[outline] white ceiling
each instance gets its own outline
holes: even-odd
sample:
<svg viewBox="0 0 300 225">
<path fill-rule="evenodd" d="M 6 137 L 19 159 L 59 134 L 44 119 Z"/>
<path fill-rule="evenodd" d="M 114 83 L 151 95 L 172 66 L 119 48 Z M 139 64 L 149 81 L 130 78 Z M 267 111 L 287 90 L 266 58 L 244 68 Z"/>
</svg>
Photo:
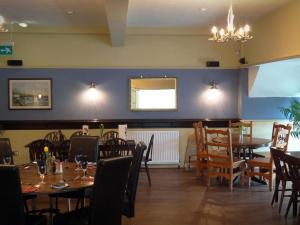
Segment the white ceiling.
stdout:
<svg viewBox="0 0 300 225">
<path fill-rule="evenodd" d="M 0 0 L 0 14 L 5 17 L 7 23 L 16 22 L 27 22 L 31 27 L 62 28 L 70 27 L 71 28 L 94 27 L 107 27 L 108 22 L 107 20 L 105 4 L 108 0 L 13 0 Z M 226 20 L 226 16 L 230 2 L 230 0 L 129 0 L 127 16 L 127 27 L 140 27 L 144 28 L 155 27 L 206 27 L 219 22 L 220 25 L 225 25 Z M 233 0 L 233 7 L 237 24 L 249 22 L 281 6 L 291 0 Z M 69 15 L 67 11 L 73 11 L 73 15 Z M 203 7 L 207 11 L 201 11 Z"/>
</svg>

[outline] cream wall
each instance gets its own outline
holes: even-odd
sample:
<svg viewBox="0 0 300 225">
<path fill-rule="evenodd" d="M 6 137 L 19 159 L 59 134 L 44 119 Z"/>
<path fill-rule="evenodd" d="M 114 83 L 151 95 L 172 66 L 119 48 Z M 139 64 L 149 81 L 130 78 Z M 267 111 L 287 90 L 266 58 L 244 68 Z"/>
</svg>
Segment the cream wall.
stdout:
<svg viewBox="0 0 300 225">
<path fill-rule="evenodd" d="M 20 164 L 25 163 L 29 161 L 29 156 L 28 149 L 24 147 L 27 144 L 36 139 L 42 138 L 49 132 L 54 130 L 26 130 L 12 131 L 6 130 L 2 136 L 10 138 L 13 150 L 17 150 L 19 152 L 19 156 L 15 158 L 16 164 Z M 180 153 L 179 151 L 180 159 L 180 164 L 182 167 L 184 162 L 187 143 L 189 135 L 193 135 L 193 128 L 182 128 L 178 129 L 172 128 L 166 128 L 164 129 L 129 129 L 132 130 L 178 130 L 180 139 L 179 141 L 179 145 Z M 253 137 L 257 137 L 271 139 L 272 126 L 275 121 L 271 120 L 257 120 L 253 122 Z M 291 137 L 289 143 L 288 151 L 300 151 L 300 139 L 296 139 Z M 75 130 L 61 130 L 68 138 Z M 90 132 L 91 135 L 99 135 L 99 130 L 95 129 L 91 129 Z M 285 124 L 289 121 L 284 120 L 276 121 L 276 122 Z M 269 151 L 269 148 L 261 148 L 260 151 Z"/>
<path fill-rule="evenodd" d="M 252 25 L 254 38 L 250 41 L 247 42 L 244 46 L 244 52 L 246 60 L 250 65 L 259 64 L 263 62 L 274 61 L 280 59 L 293 57 L 300 56 L 300 43 L 299 39 L 300 35 L 300 0 L 294 0 L 280 8 L 276 11 L 265 16 Z"/>
<path fill-rule="evenodd" d="M 86 68 L 97 67 L 130 68 L 196 68 L 205 67 L 208 60 L 220 60 L 220 67 L 229 68 L 238 68 L 238 57 L 235 52 L 239 50 L 238 43 L 221 44 L 207 41 L 208 36 L 197 34 L 153 34 L 147 35 L 138 33 L 127 35 L 125 46 L 121 47 L 111 47 L 109 36 L 105 34 L 87 34 L 79 33 L 63 34 L 46 32 L 44 33 L 13 33 L 13 40 L 15 44 L 14 49 L 14 55 L 11 57 L 0 57 L 0 67 L 6 67 L 6 59 L 22 59 L 24 67 L 35 68 Z M 0 42 L 7 42 L 9 39 L 9 34 L 0 34 Z"/>
</svg>

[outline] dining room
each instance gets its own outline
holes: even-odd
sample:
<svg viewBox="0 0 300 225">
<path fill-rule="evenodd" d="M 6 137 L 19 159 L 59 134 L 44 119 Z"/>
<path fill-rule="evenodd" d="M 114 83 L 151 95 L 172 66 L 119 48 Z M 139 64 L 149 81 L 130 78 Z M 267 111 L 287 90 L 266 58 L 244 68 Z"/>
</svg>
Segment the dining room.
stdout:
<svg viewBox="0 0 300 225">
<path fill-rule="evenodd" d="M 298 224 L 300 216 L 298 200 L 299 183 L 298 166 L 300 156 L 299 95 L 300 48 L 298 38 L 300 34 L 299 0 L 239 1 L 235 0 L 209 1 L 169 1 L 130 0 L 54 1 L 48 0 L 44 2 L 11 0 L 0 2 L 0 175 L 6 182 L 0 194 L 3 203 L 17 196 L 16 201 L 8 204 L 7 211 L 2 210 L 0 225 L 65 224 L 137 224 L 141 225 L 178 224 Z"/>
</svg>

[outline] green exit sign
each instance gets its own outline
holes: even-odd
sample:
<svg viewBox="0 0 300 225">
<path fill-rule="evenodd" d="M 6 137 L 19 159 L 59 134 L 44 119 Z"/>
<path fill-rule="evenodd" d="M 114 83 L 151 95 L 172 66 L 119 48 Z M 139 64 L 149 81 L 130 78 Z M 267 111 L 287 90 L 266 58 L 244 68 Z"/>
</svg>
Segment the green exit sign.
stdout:
<svg viewBox="0 0 300 225">
<path fill-rule="evenodd" d="M 13 46 L 11 45 L 0 45 L 0 55 L 12 55 L 13 53 Z"/>
</svg>

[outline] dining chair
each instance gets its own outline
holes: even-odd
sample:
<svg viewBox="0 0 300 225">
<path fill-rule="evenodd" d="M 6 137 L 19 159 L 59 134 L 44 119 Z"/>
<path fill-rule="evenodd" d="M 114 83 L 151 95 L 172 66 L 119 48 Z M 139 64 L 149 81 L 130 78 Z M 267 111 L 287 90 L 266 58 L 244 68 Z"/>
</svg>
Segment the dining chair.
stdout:
<svg viewBox="0 0 300 225">
<path fill-rule="evenodd" d="M 72 138 L 71 137 L 69 148 L 68 157 L 68 161 L 70 162 L 74 162 L 75 160 L 75 155 L 79 154 L 86 155 L 89 162 L 97 162 L 98 158 L 99 142 L 99 137 L 97 136 L 77 136 Z M 71 191 L 63 193 L 50 194 L 48 195 L 50 199 L 50 207 L 54 207 L 52 205 L 52 201 L 53 197 L 55 200 L 55 209 L 59 209 L 58 203 L 58 199 L 61 198 L 66 198 L 68 202 L 68 210 L 71 211 L 71 199 L 76 199 L 76 204 L 75 209 L 79 209 L 79 206 L 83 207 L 84 205 L 84 200 L 86 196 L 86 191 L 84 190 L 77 190 L 75 191 Z"/>
<path fill-rule="evenodd" d="M 61 132 L 63 131 L 60 130 L 56 131 L 50 132 L 45 135 L 44 139 L 49 141 L 53 143 L 58 143 L 66 139 L 66 136 Z"/>
<path fill-rule="evenodd" d="M 271 155 L 273 159 L 275 167 L 275 186 L 271 204 L 273 207 L 274 202 L 278 202 L 278 199 L 279 191 L 281 191 L 281 193 L 279 205 L 279 214 L 281 211 L 284 197 L 290 197 L 290 195 L 286 195 L 285 192 L 288 191 L 292 191 L 292 189 L 286 189 L 287 183 L 287 182 L 291 182 L 291 180 L 287 172 L 287 166 L 285 158 L 285 153 L 282 149 L 273 147 L 271 147 Z M 280 183 L 281 185 L 281 189 L 279 189 Z"/>
<path fill-rule="evenodd" d="M 11 158 L 11 164 L 14 164 L 13 157 L 14 154 L 11 147 L 10 139 L 8 138 L 0 138 L 0 164 L 3 164 L 4 160 L 4 156 L 10 156 Z"/>
<path fill-rule="evenodd" d="M 97 136 L 89 136 L 85 135 L 87 136 L 80 136 L 74 137 L 70 139 L 70 145 L 68 158 L 69 162 L 74 162 L 75 160 L 75 155 L 79 154 L 86 155 L 89 162 L 97 162 L 98 158 L 99 150 L 99 137 Z"/>
<path fill-rule="evenodd" d="M 70 139 L 74 137 L 80 136 L 84 136 L 83 131 L 81 130 L 77 131 L 76 131 L 71 134 Z"/>
<path fill-rule="evenodd" d="M 37 159 L 41 158 L 41 157 L 44 152 L 44 147 L 47 146 L 49 150 L 49 152 L 55 155 L 56 155 L 56 150 L 52 142 L 49 141 L 44 139 L 39 139 L 32 141 L 29 145 L 28 143 L 29 151 L 30 161 L 32 162 L 36 162 Z"/>
<path fill-rule="evenodd" d="M 93 190 L 90 201 L 90 206 L 62 214 L 59 214 L 54 217 L 54 225 L 75 225 L 79 224 L 98 225 L 121 225 L 122 211 L 125 187 L 128 179 L 128 174 L 132 158 L 131 156 L 126 156 L 124 157 L 118 157 L 98 160 L 97 166 Z"/>
<path fill-rule="evenodd" d="M 147 147 L 143 142 L 139 142 L 136 146 L 136 148 L 134 152 L 133 153 L 133 158 L 132 163 L 129 170 L 129 175 L 127 183 L 125 190 L 123 203 L 122 214 L 129 218 L 130 218 L 134 217 L 135 213 L 135 204 L 136 194 L 138 186 L 139 176 L 141 164 L 143 157 L 144 151 L 145 151 Z"/>
<path fill-rule="evenodd" d="M 199 175 L 204 173 L 203 172 L 207 170 L 207 152 L 204 145 L 204 138 L 203 129 L 203 125 L 201 121 L 193 123 L 194 132 L 196 147 L 196 165 L 195 163 L 196 169 L 196 176 L 201 176 Z"/>
<path fill-rule="evenodd" d="M 152 134 L 148 145 L 147 150 L 144 156 L 143 157 L 142 162 L 144 165 L 146 171 L 148 182 L 148 183 L 151 187 L 151 181 L 150 172 L 148 164 L 148 162 L 152 161 L 153 146 L 154 138 L 154 134 Z"/>
<path fill-rule="evenodd" d="M 245 166 L 245 161 L 234 157 L 232 152 L 232 148 L 231 129 L 209 129 L 205 126 L 205 144 L 206 150 L 208 154 L 207 161 L 207 186 L 210 187 L 210 182 L 212 177 L 216 177 L 223 178 L 227 179 L 229 184 L 229 190 L 232 191 L 233 189 L 233 183 L 236 177 L 240 176 L 240 184 L 242 184 L 244 180 Z"/>
<path fill-rule="evenodd" d="M 106 141 L 102 147 L 100 156 L 103 158 L 107 158 L 114 157 L 131 155 L 132 154 L 131 149 L 128 144 L 126 140 L 119 138 L 114 138 Z"/>
<path fill-rule="evenodd" d="M 111 139 L 119 138 L 119 133 L 116 131 L 108 131 L 104 133 L 103 134 L 101 138 L 101 141 L 104 143 L 107 141 Z"/>
<path fill-rule="evenodd" d="M 259 180 L 264 179 L 268 180 L 269 184 L 269 191 L 272 191 L 273 175 L 273 160 L 272 155 L 271 157 L 259 158 L 252 159 L 247 161 L 248 168 L 247 170 L 247 174 L 249 183 L 248 183 L 250 188 L 251 184 L 251 178 L 257 176 L 261 179 Z M 285 125 L 281 124 L 274 124 L 273 128 L 273 132 L 275 129 L 275 135 L 273 136 L 272 145 L 271 147 L 281 148 L 285 153 L 287 150 L 290 134 L 292 127 L 290 124 Z"/>
<path fill-rule="evenodd" d="M 42 215 L 37 215 L 26 213 L 24 211 L 24 207 L 22 195 L 21 183 L 19 174 L 19 170 L 17 166 L 9 165 L 0 165 L 0 177 L 6 182 L 1 182 L 0 189 L 0 198 L 5 207 L 1 207 L 0 214 L 0 224 L 7 225 L 46 225 L 47 221 L 46 217 Z"/>
<path fill-rule="evenodd" d="M 289 155 L 286 154 L 284 158 L 287 168 L 286 170 L 288 175 L 287 175 L 290 180 L 291 180 L 292 184 L 292 193 L 289 200 L 286 211 L 285 216 L 286 217 L 288 216 L 289 210 L 292 204 L 293 206 L 293 216 L 294 218 L 297 214 L 297 205 L 299 201 L 298 199 L 300 191 L 300 158 L 299 158 Z"/>
<path fill-rule="evenodd" d="M 252 134 L 253 126 L 252 121 L 246 121 L 232 122 L 230 119 L 229 121 L 229 128 L 231 129 L 232 133 L 232 135 L 238 136 L 243 135 L 243 137 L 248 138 L 252 138 Z M 234 154 L 244 159 L 244 160 L 249 159 L 251 159 L 253 156 L 253 149 L 245 148 L 236 148 L 238 149 L 234 149 Z"/>
</svg>

